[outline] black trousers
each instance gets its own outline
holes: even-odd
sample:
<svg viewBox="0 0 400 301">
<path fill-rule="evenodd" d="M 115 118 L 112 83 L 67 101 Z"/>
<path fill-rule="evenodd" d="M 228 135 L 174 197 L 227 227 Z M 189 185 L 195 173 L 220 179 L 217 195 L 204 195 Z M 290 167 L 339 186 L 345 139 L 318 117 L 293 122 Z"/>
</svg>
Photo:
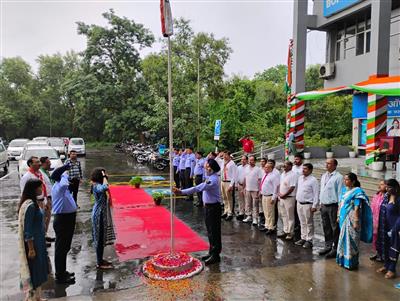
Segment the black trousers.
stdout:
<svg viewBox="0 0 400 301">
<path fill-rule="evenodd" d="M 73 236 L 75 228 L 76 218 L 76 212 L 71 213 L 63 214 L 54 214 L 53 229 L 54 227 L 56 241 L 55 242 L 55 274 L 56 278 L 61 278 L 65 277 L 66 267 L 67 255 L 70 250 Z"/>
<path fill-rule="evenodd" d="M 221 235 L 221 214 L 222 212 L 220 203 L 216 203 L 214 204 L 205 204 L 204 210 L 205 214 L 205 222 L 210 246 L 209 251 L 210 255 L 218 256 L 221 252 L 222 248 Z"/>
<path fill-rule="evenodd" d="M 77 197 L 79 188 L 80 180 L 81 179 L 75 178 L 74 178 L 70 180 L 70 182 L 69 189 L 72 194 L 74 199 L 77 205 Z"/>
<path fill-rule="evenodd" d="M 187 188 L 186 182 L 185 179 L 185 170 L 180 170 L 179 172 L 180 188 L 184 189 Z"/>
<path fill-rule="evenodd" d="M 193 178 L 190 177 L 191 172 L 191 168 L 186 168 L 185 171 L 185 179 L 186 187 L 184 188 L 189 188 L 193 187 Z M 193 195 L 191 194 L 192 195 L 188 195 L 188 199 L 193 201 Z"/>
<path fill-rule="evenodd" d="M 337 222 L 338 203 L 334 204 L 326 205 L 321 204 L 321 215 L 325 240 L 325 246 L 329 248 L 335 247 L 336 249 L 338 242 L 340 230 L 339 232 L 339 226 Z"/>
<path fill-rule="evenodd" d="M 301 237 L 301 229 L 300 222 L 297 210 L 297 201 L 296 199 L 295 206 L 294 215 L 295 219 L 294 226 L 294 235 L 297 240 L 297 238 L 300 239 Z"/>
<path fill-rule="evenodd" d="M 203 176 L 201 175 L 196 175 L 195 178 L 195 184 L 196 186 L 202 183 L 203 181 Z M 202 192 L 199 192 L 197 193 L 198 201 L 201 205 L 203 201 L 202 200 Z"/>
<path fill-rule="evenodd" d="M 173 167 L 174 171 L 174 178 L 175 186 L 178 188 L 182 187 L 180 185 L 179 171 L 178 173 L 177 171 L 177 167 L 175 166 Z"/>
</svg>

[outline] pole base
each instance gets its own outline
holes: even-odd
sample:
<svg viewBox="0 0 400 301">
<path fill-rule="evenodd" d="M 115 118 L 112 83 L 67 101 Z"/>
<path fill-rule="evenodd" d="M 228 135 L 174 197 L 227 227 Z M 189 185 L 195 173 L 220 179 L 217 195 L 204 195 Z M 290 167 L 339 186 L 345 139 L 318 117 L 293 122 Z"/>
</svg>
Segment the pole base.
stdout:
<svg viewBox="0 0 400 301">
<path fill-rule="evenodd" d="M 147 277 L 154 280 L 165 280 L 169 281 L 178 280 L 189 278 L 199 273 L 203 270 L 203 265 L 201 261 L 195 258 L 190 255 L 183 252 L 179 252 L 175 253 L 163 253 L 156 255 L 152 258 L 145 262 L 143 266 L 143 274 Z"/>
</svg>

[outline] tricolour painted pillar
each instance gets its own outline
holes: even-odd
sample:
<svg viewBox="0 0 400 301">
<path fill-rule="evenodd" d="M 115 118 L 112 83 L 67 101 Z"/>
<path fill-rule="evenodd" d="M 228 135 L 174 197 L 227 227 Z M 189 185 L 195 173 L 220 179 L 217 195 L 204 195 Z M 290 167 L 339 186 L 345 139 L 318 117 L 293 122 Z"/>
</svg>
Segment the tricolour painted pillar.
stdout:
<svg viewBox="0 0 400 301">
<path fill-rule="evenodd" d="M 379 148 L 379 139 L 384 136 L 386 136 L 387 107 L 387 98 L 385 97 L 373 94 L 368 94 L 368 102 L 367 125 L 367 134 L 366 157 L 366 163 L 367 165 L 374 162 L 374 151 Z"/>
<path fill-rule="evenodd" d="M 295 138 L 296 136 L 296 146 L 297 152 L 303 152 L 304 150 L 304 131 L 305 109 L 305 101 L 294 98 L 292 101 L 290 111 L 290 132 L 296 131 Z"/>
</svg>

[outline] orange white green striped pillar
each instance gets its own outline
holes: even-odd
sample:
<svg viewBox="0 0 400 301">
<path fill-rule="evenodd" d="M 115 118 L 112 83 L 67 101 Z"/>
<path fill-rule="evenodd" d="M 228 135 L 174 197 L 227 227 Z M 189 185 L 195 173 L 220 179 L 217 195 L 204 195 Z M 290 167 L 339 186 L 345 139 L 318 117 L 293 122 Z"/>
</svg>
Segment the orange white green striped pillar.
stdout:
<svg viewBox="0 0 400 301">
<path fill-rule="evenodd" d="M 303 100 L 299 100 L 296 98 L 294 98 L 291 103 L 290 112 L 290 132 L 296 131 L 295 135 L 297 152 L 303 152 L 304 150 L 304 130 L 305 108 L 305 101 Z"/>
<path fill-rule="evenodd" d="M 368 94 L 368 102 L 367 125 L 367 133 L 366 156 L 366 164 L 368 165 L 374 162 L 374 152 L 379 146 L 379 139 L 384 136 L 386 136 L 387 107 L 387 98 L 376 94 Z"/>
</svg>

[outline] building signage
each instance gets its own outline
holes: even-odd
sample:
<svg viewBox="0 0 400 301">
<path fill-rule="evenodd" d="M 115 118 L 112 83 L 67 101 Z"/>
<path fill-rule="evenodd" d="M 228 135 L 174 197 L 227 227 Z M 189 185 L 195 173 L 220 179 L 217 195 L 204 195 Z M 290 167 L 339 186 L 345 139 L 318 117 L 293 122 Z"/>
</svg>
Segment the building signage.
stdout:
<svg viewBox="0 0 400 301">
<path fill-rule="evenodd" d="M 400 117 L 400 97 L 388 97 L 387 114 L 388 117 Z"/>
<path fill-rule="evenodd" d="M 357 3 L 363 1 L 361 0 L 324 0 L 323 3 L 323 13 L 324 17 L 327 17 L 337 13 Z"/>
</svg>

